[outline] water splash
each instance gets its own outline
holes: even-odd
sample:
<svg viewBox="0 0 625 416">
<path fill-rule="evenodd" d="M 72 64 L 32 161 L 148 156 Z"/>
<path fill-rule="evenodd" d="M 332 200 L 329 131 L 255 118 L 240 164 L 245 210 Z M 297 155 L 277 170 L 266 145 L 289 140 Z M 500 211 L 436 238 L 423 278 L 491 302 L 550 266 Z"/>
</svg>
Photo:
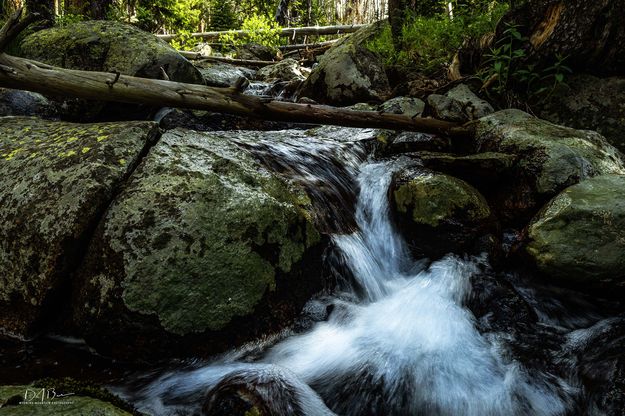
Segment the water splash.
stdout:
<svg viewBox="0 0 625 416">
<path fill-rule="evenodd" d="M 297 400 L 306 410 L 304 414 L 331 414 L 330 410 L 343 415 L 393 414 L 398 415 L 556 415 L 566 413 L 570 389 L 565 382 L 534 371 L 531 375 L 505 352 L 496 337 L 484 337 L 476 330 L 473 314 L 463 306 L 471 291 L 470 276 L 478 272 L 485 261 L 482 257 L 466 259 L 451 255 L 428 265 L 427 260 L 413 261 L 406 245 L 391 223 L 387 198 L 387 193 L 393 173 L 402 163 L 363 163 L 354 154 L 347 169 L 330 175 L 341 187 L 354 181 L 359 191 L 354 216 L 358 231 L 332 236 L 335 244 L 352 273 L 358 290 L 348 296 L 337 296 L 327 321 L 316 324 L 308 333 L 291 336 L 273 346 L 258 360 L 244 363 L 242 354 L 233 353 L 205 366 L 191 370 L 167 373 L 145 388 L 138 403 L 140 410 L 163 415 L 199 412 L 203 394 L 228 376 L 265 373 L 297 392 Z M 284 161 L 283 169 L 290 168 L 292 177 L 304 181 L 318 181 L 319 167 L 306 163 L 327 151 L 327 143 L 312 145 L 282 143 L 271 145 L 273 157 Z M 340 175 L 354 175 L 350 179 Z"/>
</svg>

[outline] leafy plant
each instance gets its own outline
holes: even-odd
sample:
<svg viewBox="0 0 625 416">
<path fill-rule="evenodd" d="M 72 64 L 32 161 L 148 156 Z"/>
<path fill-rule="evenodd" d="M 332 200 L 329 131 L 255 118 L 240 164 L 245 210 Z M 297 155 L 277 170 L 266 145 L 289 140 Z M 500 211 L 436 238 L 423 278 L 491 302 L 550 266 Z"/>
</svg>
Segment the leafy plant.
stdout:
<svg viewBox="0 0 625 416">
<path fill-rule="evenodd" d="M 558 87 L 565 85 L 565 76 L 573 71 L 565 65 L 566 57 L 557 54 L 555 63 L 545 68 L 537 68 L 535 64 L 527 61 L 526 51 L 523 46 L 529 40 L 519 32 L 517 25 L 507 24 L 502 37 L 487 55 L 486 68 L 481 74 L 486 90 L 501 96 L 508 94 L 512 90 L 522 93 L 527 101 L 541 101 L 549 98 Z"/>
<path fill-rule="evenodd" d="M 76 23 L 80 22 L 85 20 L 85 16 L 78 14 L 66 13 L 62 15 L 56 15 L 55 18 L 55 23 L 54 21 L 55 26 L 64 27 Z"/>
<path fill-rule="evenodd" d="M 250 43 L 255 43 L 271 47 L 278 47 L 281 43 L 280 34 L 281 28 L 277 23 L 272 21 L 263 15 L 254 14 L 244 20 L 241 29 L 249 33 L 240 36 L 231 31 L 230 32 L 220 36 L 219 41 L 225 43 L 237 46 Z"/>
</svg>

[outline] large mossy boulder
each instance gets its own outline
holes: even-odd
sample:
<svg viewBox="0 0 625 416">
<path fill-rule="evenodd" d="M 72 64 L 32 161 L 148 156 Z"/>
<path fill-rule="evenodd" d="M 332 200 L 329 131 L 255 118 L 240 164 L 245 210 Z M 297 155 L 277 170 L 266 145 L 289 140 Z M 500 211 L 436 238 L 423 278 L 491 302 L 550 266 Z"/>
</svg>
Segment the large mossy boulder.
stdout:
<svg viewBox="0 0 625 416">
<path fill-rule="evenodd" d="M 467 183 L 451 176 L 417 167 L 406 168 L 395 174 L 390 191 L 390 199 L 392 212 L 400 231 L 408 241 L 414 254 L 418 257 L 426 256 L 436 258 L 450 252 L 462 253 L 466 252 L 477 253 L 490 250 L 494 241 L 495 222 L 488 204 L 485 199 L 477 190 Z"/>
<path fill-rule="evenodd" d="M 146 78 L 163 79 L 163 69 L 170 80 L 187 83 L 203 84 L 204 80 L 201 73 L 188 61 L 164 41 L 131 25 L 114 21 L 85 21 L 38 31 L 26 37 L 20 44 L 20 56 L 64 68 L 81 70 L 109 72 Z M 59 108 L 65 117 L 75 120 L 94 120 L 105 110 L 118 116 L 125 116 L 138 111 L 136 106 L 115 104 L 107 106 L 100 102 L 90 102 L 86 104 L 84 100 L 65 100 Z"/>
<path fill-rule="evenodd" d="M 389 24 L 385 21 L 381 21 L 364 28 L 338 42 L 322 56 L 319 62 L 302 86 L 298 93 L 298 97 L 307 97 L 322 103 L 334 105 L 349 105 L 361 102 L 380 102 L 385 100 L 390 93 L 389 82 L 381 59 L 366 47 L 366 43 L 374 38 L 382 29 L 383 25 Z"/>
<path fill-rule="evenodd" d="M 0 121 L 0 246 L 0 332 L 28 338 L 36 329 L 40 320 L 53 319 L 60 314 L 70 298 L 68 286 L 92 230 L 120 185 L 137 163 L 141 154 L 157 135 L 157 124 L 150 122 L 129 122 L 83 125 L 21 117 L 2 117 Z"/>
<path fill-rule="evenodd" d="M 565 190 L 548 203 L 534 219 L 530 225 L 528 234 L 530 239 L 527 251 L 541 271 L 547 276 L 574 283 L 585 283 L 606 288 L 616 286 L 625 287 L 625 176 L 617 175 L 602 175 L 584 181 Z"/>
<path fill-rule="evenodd" d="M 321 288 L 320 263 L 321 238 L 309 221 L 306 209 L 310 201 L 302 190 L 288 185 L 258 163 L 248 151 L 233 143 L 233 133 L 201 133 L 179 129 L 166 133 L 139 166 L 124 189 L 107 211 L 97 230 L 80 275 L 84 284 L 79 290 L 75 312 L 76 323 L 91 344 L 101 351 L 113 355 L 171 355 L 174 344 L 178 355 L 184 353 L 187 347 L 214 352 L 280 327 L 295 315 L 314 292 Z M 238 141 L 247 134 L 239 133 Z"/>
<path fill-rule="evenodd" d="M 0 416 L 94 416 L 98 415 L 107 416 L 131 416 L 131 413 L 116 406 L 106 401 L 80 394 L 73 391 L 59 389 L 58 386 L 49 386 L 13 385 L 11 386 L 0 386 Z M 61 393 L 68 395 L 61 397 Z"/>
<path fill-rule="evenodd" d="M 543 204 L 567 187 L 594 176 L 606 174 L 625 174 L 625 167 L 619 151 L 608 143 L 601 135 L 593 131 L 572 129 L 541 120 L 519 110 L 503 110 L 478 120 L 476 124 L 476 152 L 487 152 L 504 157 L 512 155 L 515 161 L 507 176 L 501 176 L 500 186 L 490 189 L 488 195 L 491 205 L 508 221 L 522 223 L 532 217 Z"/>
<path fill-rule="evenodd" d="M 539 116 L 553 122 L 575 128 L 585 128 L 595 130 L 604 135 L 609 142 L 621 151 L 625 153 L 625 77 L 616 77 L 600 78 L 585 74 L 575 74 L 567 79 L 567 86 L 559 89 L 544 102 L 539 105 L 538 112 Z"/>
</svg>

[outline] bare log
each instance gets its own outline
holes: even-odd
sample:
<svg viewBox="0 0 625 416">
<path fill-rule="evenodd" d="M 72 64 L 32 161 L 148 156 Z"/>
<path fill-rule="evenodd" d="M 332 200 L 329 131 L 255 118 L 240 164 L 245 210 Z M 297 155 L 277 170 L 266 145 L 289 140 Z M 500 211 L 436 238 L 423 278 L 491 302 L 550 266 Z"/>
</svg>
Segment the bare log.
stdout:
<svg viewBox="0 0 625 416">
<path fill-rule="evenodd" d="M 284 28 L 279 31 L 279 35 L 281 36 L 294 38 L 299 36 L 320 35 L 330 35 L 352 33 L 368 25 L 360 24 L 358 25 L 346 25 L 324 26 L 316 26 L 293 28 Z M 233 30 L 229 31 L 222 31 L 202 32 L 192 33 L 191 37 L 206 39 L 218 39 L 221 35 L 230 34 L 237 36 L 243 36 L 248 35 L 251 31 L 241 30 Z M 178 34 L 160 34 L 162 35 L 155 35 L 164 40 L 169 41 L 178 37 Z"/>
<path fill-rule="evenodd" d="M 278 48 L 282 51 L 295 51 L 305 49 L 311 49 L 324 48 L 329 47 L 336 43 L 340 39 L 335 39 L 327 41 L 314 43 L 302 44 L 297 44 L 281 46 Z"/>
<path fill-rule="evenodd" d="M 227 113 L 269 120 L 336 125 L 354 127 L 382 128 L 419 131 L 457 137 L 469 137 L 473 134 L 471 128 L 454 123 L 428 118 L 413 118 L 401 115 L 370 111 L 366 112 L 327 106 L 272 101 L 259 97 L 242 94 L 244 82 L 239 82 L 232 88 L 215 88 L 202 85 L 188 84 L 170 81 L 141 78 L 114 73 L 65 69 L 26 59 L 0 53 L 0 87 L 25 90 L 60 96 L 68 96 L 86 99 L 151 105 L 159 107 L 168 106 Z M 10 19 L 0 31 L 0 44 L 7 44 L 17 33 L 10 28 L 17 26 L 18 21 Z"/>
</svg>

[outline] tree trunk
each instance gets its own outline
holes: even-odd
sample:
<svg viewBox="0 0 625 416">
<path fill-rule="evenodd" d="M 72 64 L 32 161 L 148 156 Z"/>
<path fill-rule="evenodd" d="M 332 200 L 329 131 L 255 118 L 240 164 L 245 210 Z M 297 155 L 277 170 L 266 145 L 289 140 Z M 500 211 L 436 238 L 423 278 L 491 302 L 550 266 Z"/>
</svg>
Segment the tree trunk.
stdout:
<svg viewBox="0 0 625 416">
<path fill-rule="evenodd" d="M 505 23 L 518 25 L 521 33 L 528 38 L 528 61 L 544 67 L 552 63 L 557 53 L 567 58 L 565 64 L 575 70 L 602 75 L 621 75 L 625 73 L 625 6 L 625 0 L 529 0 L 522 5 L 510 11 L 504 18 L 497 31 L 497 39 L 501 39 L 506 28 Z"/>
</svg>

